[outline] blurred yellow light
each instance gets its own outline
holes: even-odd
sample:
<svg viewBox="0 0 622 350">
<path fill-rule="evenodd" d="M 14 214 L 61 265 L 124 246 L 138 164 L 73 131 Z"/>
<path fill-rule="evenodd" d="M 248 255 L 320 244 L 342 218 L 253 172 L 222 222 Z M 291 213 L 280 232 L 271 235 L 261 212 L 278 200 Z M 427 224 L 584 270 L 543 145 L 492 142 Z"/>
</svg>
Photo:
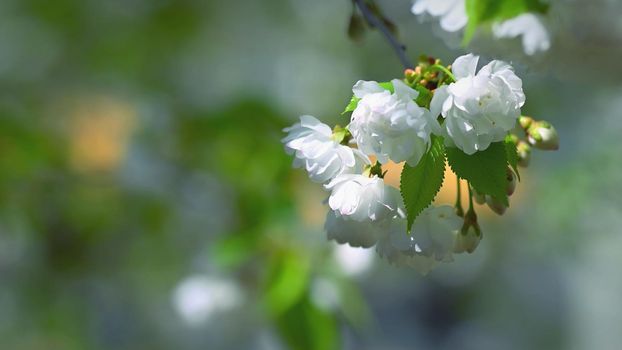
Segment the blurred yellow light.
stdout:
<svg viewBox="0 0 622 350">
<path fill-rule="evenodd" d="M 127 150 L 127 144 L 136 119 L 136 112 L 132 106 L 121 101 L 107 97 L 87 97 L 79 101 L 74 107 L 71 112 L 69 137 L 70 141 L 70 163 L 73 168 L 81 172 L 106 172 L 118 168 Z"/>
</svg>

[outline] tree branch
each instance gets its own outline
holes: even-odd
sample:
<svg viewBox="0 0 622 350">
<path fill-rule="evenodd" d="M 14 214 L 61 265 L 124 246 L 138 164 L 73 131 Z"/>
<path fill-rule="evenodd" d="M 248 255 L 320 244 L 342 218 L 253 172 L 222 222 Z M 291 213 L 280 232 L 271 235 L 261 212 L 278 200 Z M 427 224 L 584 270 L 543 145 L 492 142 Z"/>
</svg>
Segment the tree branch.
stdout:
<svg viewBox="0 0 622 350">
<path fill-rule="evenodd" d="M 353 0 L 356 5 L 361 11 L 365 19 L 369 25 L 378 29 L 384 36 L 389 42 L 405 69 L 414 68 L 413 64 L 408 57 L 406 53 L 406 49 L 405 45 L 401 43 L 397 40 L 386 26 L 369 8 L 365 2 L 365 0 Z"/>
</svg>

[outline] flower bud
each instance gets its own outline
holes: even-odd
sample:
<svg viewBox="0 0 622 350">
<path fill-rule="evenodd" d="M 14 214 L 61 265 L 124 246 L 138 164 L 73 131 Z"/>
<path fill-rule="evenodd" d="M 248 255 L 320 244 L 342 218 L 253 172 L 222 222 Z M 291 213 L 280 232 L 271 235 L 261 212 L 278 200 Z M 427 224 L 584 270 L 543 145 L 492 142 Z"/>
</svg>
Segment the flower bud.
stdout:
<svg viewBox="0 0 622 350">
<path fill-rule="evenodd" d="M 471 187 L 473 198 L 474 201 L 478 204 L 483 205 L 486 201 L 485 195 L 478 193 L 475 189 Z"/>
<path fill-rule="evenodd" d="M 519 123 L 524 130 L 527 130 L 531 125 L 534 121 L 533 118 L 526 116 L 520 116 L 518 122 L 519 120 Z"/>
<path fill-rule="evenodd" d="M 503 203 L 496 199 L 490 196 L 486 196 L 486 203 L 490 209 L 499 215 L 503 215 L 507 209 L 507 208 L 504 203 Z"/>
<path fill-rule="evenodd" d="M 461 253 L 465 252 L 471 253 L 475 251 L 480 242 L 482 238 L 482 233 L 480 228 L 477 222 L 477 219 L 474 212 L 468 212 L 465 218 L 464 224 L 461 229 L 456 235 L 454 243 L 454 253 Z"/>
<path fill-rule="evenodd" d="M 509 140 L 510 141 L 514 143 L 515 144 L 517 144 L 519 141 L 519 139 L 517 135 L 513 134 L 509 134 L 508 136 Z"/>
<path fill-rule="evenodd" d="M 517 151 L 519 159 L 518 161 L 518 165 L 525 168 L 529 165 L 531 157 L 531 148 L 529 144 L 524 141 L 520 140 L 517 144 Z"/>
<path fill-rule="evenodd" d="M 404 71 L 404 75 L 406 79 L 409 83 L 413 83 L 417 74 L 416 71 L 410 68 L 409 68 Z"/>
<path fill-rule="evenodd" d="M 549 123 L 545 121 L 538 121 L 533 123 L 532 123 L 527 132 L 528 136 L 528 140 L 531 145 L 539 149 L 546 150 L 557 150 L 559 147 L 559 138 L 557 133 L 554 127 Z"/>
<path fill-rule="evenodd" d="M 357 13 L 353 13 L 350 18 L 347 30 L 348 37 L 355 42 L 361 42 L 366 29 L 365 23 L 363 18 Z"/>
<path fill-rule="evenodd" d="M 506 192 L 508 196 L 511 196 L 515 191 L 517 183 L 517 179 L 516 176 L 512 170 L 508 167 L 507 170 L 507 176 L 508 184 L 506 188 Z"/>
</svg>

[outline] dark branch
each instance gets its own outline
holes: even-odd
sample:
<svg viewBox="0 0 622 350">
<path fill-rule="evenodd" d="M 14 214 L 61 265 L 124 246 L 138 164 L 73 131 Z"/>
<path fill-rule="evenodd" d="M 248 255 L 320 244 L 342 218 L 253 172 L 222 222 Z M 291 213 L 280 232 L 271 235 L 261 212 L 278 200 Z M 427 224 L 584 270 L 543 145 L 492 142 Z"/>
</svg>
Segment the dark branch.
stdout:
<svg viewBox="0 0 622 350">
<path fill-rule="evenodd" d="M 396 53 L 405 69 L 414 68 L 413 64 L 408 57 L 406 53 L 406 47 L 395 38 L 391 32 L 386 26 L 369 8 L 365 2 L 365 0 L 353 0 L 356 5 L 361 11 L 365 19 L 369 25 L 378 29 L 384 36 L 389 42 Z"/>
</svg>

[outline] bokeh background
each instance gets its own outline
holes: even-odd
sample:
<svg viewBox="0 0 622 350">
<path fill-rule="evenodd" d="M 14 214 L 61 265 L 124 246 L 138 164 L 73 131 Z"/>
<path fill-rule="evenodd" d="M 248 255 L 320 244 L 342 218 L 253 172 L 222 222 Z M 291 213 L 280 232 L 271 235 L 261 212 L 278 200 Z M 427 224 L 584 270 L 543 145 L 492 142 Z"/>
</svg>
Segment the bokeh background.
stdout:
<svg viewBox="0 0 622 350">
<path fill-rule="evenodd" d="M 71 349 L 619 349 L 622 339 L 622 141 L 622 4 L 616 0 L 553 1 L 550 14 L 554 36 L 552 51 L 534 59 L 523 56 L 518 41 L 494 42 L 483 32 L 470 48 L 488 58 L 505 58 L 518 67 L 528 98 L 524 113 L 555 123 L 562 140 L 557 153 L 535 153 L 506 215 L 499 218 L 481 209 L 485 237 L 477 251 L 423 277 L 411 270 L 392 267 L 369 250 L 340 247 L 326 240 L 323 230 L 325 192 L 292 167 L 280 144 L 281 130 L 305 113 L 331 123 L 347 123 L 339 114 L 351 96 L 351 87 L 357 79 L 385 81 L 402 75 L 400 63 L 377 32 L 369 32 L 360 44 L 347 40 L 346 29 L 352 7 L 349 1 L 276 0 L 239 2 L 202 0 L 2 0 L 0 10 L 0 349 Z M 450 62 L 465 50 L 451 47 L 434 35 L 433 25 L 421 23 L 410 13 L 408 0 L 378 1 L 388 17 L 394 20 L 412 58 L 425 53 Z"/>
</svg>

